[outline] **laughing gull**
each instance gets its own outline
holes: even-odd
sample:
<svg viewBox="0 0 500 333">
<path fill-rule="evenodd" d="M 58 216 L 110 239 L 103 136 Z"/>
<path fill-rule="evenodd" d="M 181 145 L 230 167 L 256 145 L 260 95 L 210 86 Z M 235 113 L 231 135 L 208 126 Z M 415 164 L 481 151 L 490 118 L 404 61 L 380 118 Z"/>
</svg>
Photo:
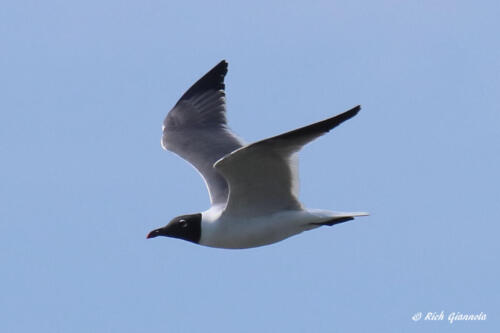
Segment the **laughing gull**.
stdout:
<svg viewBox="0 0 500 333">
<path fill-rule="evenodd" d="M 337 116 L 282 134 L 247 145 L 229 129 L 226 119 L 225 89 L 224 78 L 227 72 L 228 64 L 224 59 L 186 91 L 168 114 L 163 124 L 162 148 L 175 153 L 193 165 L 204 178 L 210 197 L 211 207 L 204 212 L 178 216 L 173 219 L 165 226 L 150 232 L 146 238 L 161 236 L 172 237 L 211 247 L 237 249 L 256 247 L 271 244 L 308 230 L 323 226 L 331 226 L 354 219 L 354 217 L 368 215 L 362 212 L 352 212 L 346 213 L 304 208 L 298 199 L 298 163 L 297 154 L 302 147 L 357 114 L 360 109 L 359 105 Z"/>
</svg>

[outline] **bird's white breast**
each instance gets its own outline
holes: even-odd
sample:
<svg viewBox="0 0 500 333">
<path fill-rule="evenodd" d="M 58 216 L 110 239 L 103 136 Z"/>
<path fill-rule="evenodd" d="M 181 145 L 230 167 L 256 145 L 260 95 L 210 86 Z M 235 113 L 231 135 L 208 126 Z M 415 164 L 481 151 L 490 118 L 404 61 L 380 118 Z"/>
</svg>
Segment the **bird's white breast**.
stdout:
<svg viewBox="0 0 500 333">
<path fill-rule="evenodd" d="M 271 244 L 277 242 L 304 231 L 318 227 L 309 223 L 325 219 L 324 215 L 319 216 L 310 212 L 302 210 L 285 211 L 266 216 L 246 218 L 238 217 L 233 217 L 222 214 L 222 211 L 211 208 L 210 210 L 202 213 L 202 228 L 200 244 L 212 247 L 225 248 L 248 248 Z"/>
</svg>

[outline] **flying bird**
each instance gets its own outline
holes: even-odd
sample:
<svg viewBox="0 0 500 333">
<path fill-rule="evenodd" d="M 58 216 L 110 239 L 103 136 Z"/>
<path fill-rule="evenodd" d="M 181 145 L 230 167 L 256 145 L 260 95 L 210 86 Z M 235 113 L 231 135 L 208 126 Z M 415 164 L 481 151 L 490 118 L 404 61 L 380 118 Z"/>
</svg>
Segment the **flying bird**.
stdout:
<svg viewBox="0 0 500 333">
<path fill-rule="evenodd" d="M 234 249 L 250 248 L 271 244 L 308 230 L 324 226 L 331 226 L 369 214 L 362 212 L 338 212 L 305 208 L 298 199 L 298 161 L 297 154 L 302 147 L 357 114 L 361 108 L 359 105 L 345 112 L 325 120 L 247 145 L 231 131 L 227 124 L 224 79 L 228 69 L 228 64 L 224 59 L 188 89 L 166 116 L 163 124 L 162 147 L 177 154 L 195 167 L 204 179 L 210 196 L 211 206 L 208 210 L 199 213 L 183 215 L 174 218 L 165 226 L 150 232 L 146 238 L 161 236 L 172 237 L 211 247 Z"/>
</svg>

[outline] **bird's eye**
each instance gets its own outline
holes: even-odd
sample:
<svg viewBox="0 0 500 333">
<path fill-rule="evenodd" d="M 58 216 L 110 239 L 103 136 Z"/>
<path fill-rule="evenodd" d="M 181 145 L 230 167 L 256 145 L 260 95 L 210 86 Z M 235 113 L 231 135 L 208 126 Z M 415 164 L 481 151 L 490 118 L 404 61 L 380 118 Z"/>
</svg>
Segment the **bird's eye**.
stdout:
<svg viewBox="0 0 500 333">
<path fill-rule="evenodd" d="M 180 226 L 184 228 L 185 227 L 187 227 L 187 221 L 183 219 L 181 219 L 177 222 L 179 222 Z"/>
</svg>

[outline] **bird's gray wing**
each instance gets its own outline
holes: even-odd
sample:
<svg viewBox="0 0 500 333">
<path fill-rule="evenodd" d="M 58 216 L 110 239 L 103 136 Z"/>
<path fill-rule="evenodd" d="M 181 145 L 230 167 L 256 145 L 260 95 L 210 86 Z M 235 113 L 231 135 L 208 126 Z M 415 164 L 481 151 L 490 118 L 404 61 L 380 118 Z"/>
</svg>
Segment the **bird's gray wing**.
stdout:
<svg viewBox="0 0 500 333">
<path fill-rule="evenodd" d="M 357 106 L 339 115 L 274 137 L 273 137 L 242 147 L 217 161 L 214 166 L 226 179 L 229 184 L 229 198 L 224 214 L 248 216 L 265 215 L 284 210 L 295 210 L 303 208 L 298 199 L 298 165 L 297 152 L 306 144 L 326 133 L 346 120 L 351 118 L 359 112 L 361 106 Z"/>
<path fill-rule="evenodd" d="M 200 79 L 188 90 L 184 94 L 165 118 L 163 125 L 162 147 L 175 153 L 190 163 L 200 172 L 206 183 L 212 205 L 226 203 L 228 195 L 228 186 L 226 180 L 214 169 L 213 165 L 217 160 L 242 146 L 242 141 L 233 134 L 227 125 L 226 116 L 225 91 L 224 78 L 227 72 L 228 63 L 223 60 Z"/>
</svg>

